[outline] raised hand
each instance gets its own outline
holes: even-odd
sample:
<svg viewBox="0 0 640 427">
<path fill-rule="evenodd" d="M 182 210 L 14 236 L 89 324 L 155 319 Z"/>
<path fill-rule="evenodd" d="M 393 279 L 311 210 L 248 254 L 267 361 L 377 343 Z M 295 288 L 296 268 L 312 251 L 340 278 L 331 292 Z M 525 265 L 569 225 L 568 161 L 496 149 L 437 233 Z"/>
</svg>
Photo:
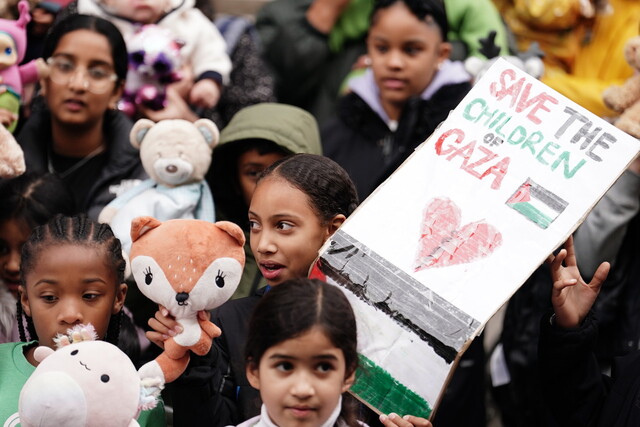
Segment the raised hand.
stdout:
<svg viewBox="0 0 640 427">
<path fill-rule="evenodd" d="M 599 266 L 590 283 L 586 283 L 582 278 L 577 265 L 572 236 L 566 242 L 564 248 L 555 257 L 551 255 L 547 260 L 551 265 L 551 270 L 553 283 L 552 296 L 552 303 L 556 317 L 555 320 L 557 325 L 563 328 L 574 328 L 580 325 L 588 313 L 596 299 L 601 287 L 609 272 L 610 266 L 609 262 L 604 262 Z"/>
</svg>

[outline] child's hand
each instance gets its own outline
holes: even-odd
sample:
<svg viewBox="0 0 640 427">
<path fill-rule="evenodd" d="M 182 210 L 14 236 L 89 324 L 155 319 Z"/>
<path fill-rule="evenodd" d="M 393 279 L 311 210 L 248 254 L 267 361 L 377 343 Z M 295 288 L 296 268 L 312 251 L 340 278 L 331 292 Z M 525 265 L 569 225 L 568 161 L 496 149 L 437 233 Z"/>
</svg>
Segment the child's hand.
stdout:
<svg viewBox="0 0 640 427">
<path fill-rule="evenodd" d="M 351 0 L 314 0 L 307 10 L 306 15 L 308 22 L 315 28 L 321 32 L 327 34 L 330 32 L 338 19 L 349 4 Z"/>
<path fill-rule="evenodd" d="M 193 105 L 203 108 L 213 108 L 219 102 L 221 91 L 217 83 L 210 79 L 204 79 L 195 83 L 190 91 L 189 102 Z"/>
<path fill-rule="evenodd" d="M 608 274 L 610 267 L 609 262 L 603 262 L 596 271 L 592 280 L 589 284 L 585 283 L 581 276 L 576 263 L 573 241 L 573 237 L 570 237 L 565 244 L 565 248 L 560 251 L 556 256 L 550 255 L 546 262 L 550 262 L 553 283 L 552 296 L 552 303 L 556 318 L 557 325 L 563 328 L 574 328 L 580 325 L 593 305 L 602 285 Z"/>
<path fill-rule="evenodd" d="M 37 71 L 39 80 L 40 79 L 44 79 L 48 77 L 50 73 L 50 68 L 49 66 L 43 58 L 37 58 L 35 61 Z"/>
<path fill-rule="evenodd" d="M 148 324 L 154 331 L 147 331 L 145 334 L 148 339 L 159 347 L 164 349 L 164 341 L 182 332 L 183 330 L 182 326 L 176 321 L 174 317 L 170 315 L 167 309 L 159 305 L 159 309 L 156 313 L 154 318 L 149 319 Z"/>
<path fill-rule="evenodd" d="M 1 124 L 5 127 L 9 127 L 18 117 L 13 113 L 3 108 L 0 108 L 0 124 Z"/>
<path fill-rule="evenodd" d="M 200 118 L 190 109 L 190 108 L 186 101 L 185 101 L 171 84 L 167 88 L 167 92 L 166 105 L 164 109 L 157 111 L 145 107 L 141 105 L 139 108 L 140 113 L 145 117 L 155 122 L 168 119 L 181 119 L 193 122 Z"/>
<path fill-rule="evenodd" d="M 381 423 L 387 427 L 433 427 L 431 422 L 423 418 L 410 415 L 406 415 L 402 417 L 394 413 L 387 414 L 389 415 L 382 414 L 379 418 Z"/>
</svg>

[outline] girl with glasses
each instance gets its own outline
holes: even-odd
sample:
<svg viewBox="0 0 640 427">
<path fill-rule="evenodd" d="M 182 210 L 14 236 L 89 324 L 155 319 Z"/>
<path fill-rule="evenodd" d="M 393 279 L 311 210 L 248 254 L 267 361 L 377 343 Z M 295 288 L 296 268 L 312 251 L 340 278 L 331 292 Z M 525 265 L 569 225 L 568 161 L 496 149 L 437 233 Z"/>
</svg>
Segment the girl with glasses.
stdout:
<svg viewBox="0 0 640 427">
<path fill-rule="evenodd" d="M 129 143 L 129 133 L 133 123 L 116 109 L 116 103 L 121 95 L 127 70 L 127 52 L 125 43 L 120 33 L 114 25 L 101 18 L 84 15 L 71 15 L 55 24 L 45 42 L 43 55 L 50 67 L 50 75 L 41 81 L 41 93 L 46 108 L 33 112 L 16 137 L 25 152 L 26 168 L 31 171 L 56 173 L 68 185 L 80 210 L 95 219 L 103 207 L 122 191 L 146 177 L 139 159 L 139 154 Z"/>
</svg>

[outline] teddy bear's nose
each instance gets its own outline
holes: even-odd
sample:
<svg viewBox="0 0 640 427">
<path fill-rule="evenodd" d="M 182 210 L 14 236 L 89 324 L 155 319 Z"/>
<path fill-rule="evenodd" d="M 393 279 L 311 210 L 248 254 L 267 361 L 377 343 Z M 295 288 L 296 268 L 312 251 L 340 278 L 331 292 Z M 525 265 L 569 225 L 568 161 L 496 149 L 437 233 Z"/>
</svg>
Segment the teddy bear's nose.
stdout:
<svg viewBox="0 0 640 427">
<path fill-rule="evenodd" d="M 177 172 L 178 169 L 176 165 L 170 164 L 171 165 L 167 165 L 165 169 L 168 173 L 173 173 Z"/>
<path fill-rule="evenodd" d="M 180 292 L 176 294 L 176 297 L 175 297 L 178 303 L 178 305 L 186 305 L 186 301 L 189 297 L 189 294 L 185 292 Z"/>
</svg>

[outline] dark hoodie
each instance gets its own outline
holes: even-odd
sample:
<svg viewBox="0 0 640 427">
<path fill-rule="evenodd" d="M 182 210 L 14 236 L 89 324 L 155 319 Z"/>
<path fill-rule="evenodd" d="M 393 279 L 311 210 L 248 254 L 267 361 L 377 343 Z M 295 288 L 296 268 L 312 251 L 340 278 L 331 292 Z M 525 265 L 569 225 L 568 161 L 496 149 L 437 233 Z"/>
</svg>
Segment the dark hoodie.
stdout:
<svg viewBox="0 0 640 427">
<path fill-rule="evenodd" d="M 284 104 L 272 103 L 260 103 L 240 110 L 222 131 L 219 144 L 215 149 L 212 158 L 212 164 L 206 178 L 213 193 L 216 209 L 216 218 L 220 220 L 229 220 L 239 225 L 248 234 L 247 207 L 239 187 L 237 163 L 240 155 L 246 151 L 249 142 L 258 140 L 272 142 L 274 146 L 265 152 L 281 152 L 285 154 L 305 153 L 322 154 L 318 126 L 313 116 L 300 108 Z M 233 298 L 249 296 L 258 288 L 266 284 L 259 271 L 249 245 L 248 235 L 245 247 L 246 260 L 243 276 Z"/>
</svg>

